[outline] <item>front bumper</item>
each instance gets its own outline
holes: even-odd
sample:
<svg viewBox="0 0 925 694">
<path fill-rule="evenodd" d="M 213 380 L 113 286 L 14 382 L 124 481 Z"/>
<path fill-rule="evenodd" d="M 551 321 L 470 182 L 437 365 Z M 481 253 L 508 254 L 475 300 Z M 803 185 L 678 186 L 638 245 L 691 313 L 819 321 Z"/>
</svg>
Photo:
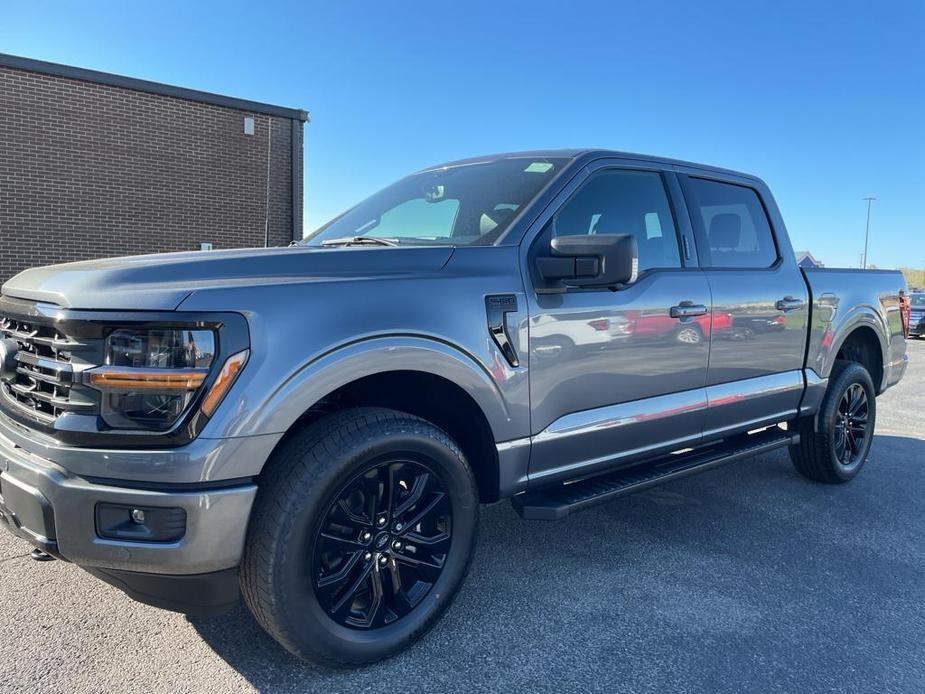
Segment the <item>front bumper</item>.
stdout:
<svg viewBox="0 0 925 694">
<path fill-rule="evenodd" d="M 114 482 L 94 483 L 26 450 L 0 432 L 0 523 L 19 536 L 55 556 L 87 568 L 172 575 L 194 575 L 232 569 L 240 563 L 250 511 L 256 494 L 256 485 L 249 483 L 226 487 L 199 489 L 186 485 L 167 490 L 160 487 L 156 490 L 122 487 Z M 153 542 L 107 539 L 99 536 L 95 509 L 100 502 L 132 506 L 182 508 L 186 514 L 186 531 L 180 539 L 170 542 Z M 136 451 L 141 460 L 145 455 L 143 451 Z"/>
</svg>

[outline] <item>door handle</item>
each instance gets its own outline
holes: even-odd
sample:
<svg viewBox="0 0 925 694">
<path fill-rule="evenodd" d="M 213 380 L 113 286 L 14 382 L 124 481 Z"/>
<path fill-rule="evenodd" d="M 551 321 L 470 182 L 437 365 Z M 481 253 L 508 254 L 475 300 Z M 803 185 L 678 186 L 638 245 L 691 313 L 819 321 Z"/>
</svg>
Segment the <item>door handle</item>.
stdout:
<svg viewBox="0 0 925 694">
<path fill-rule="evenodd" d="M 799 309 L 804 307 L 805 303 L 804 299 L 796 299 L 791 296 L 787 296 L 782 299 L 777 301 L 775 305 L 777 310 L 787 312 Z"/>
<path fill-rule="evenodd" d="M 686 318 L 706 315 L 708 311 L 706 306 L 687 301 L 683 301 L 679 305 L 673 306 L 669 309 L 669 315 L 673 318 Z"/>
</svg>

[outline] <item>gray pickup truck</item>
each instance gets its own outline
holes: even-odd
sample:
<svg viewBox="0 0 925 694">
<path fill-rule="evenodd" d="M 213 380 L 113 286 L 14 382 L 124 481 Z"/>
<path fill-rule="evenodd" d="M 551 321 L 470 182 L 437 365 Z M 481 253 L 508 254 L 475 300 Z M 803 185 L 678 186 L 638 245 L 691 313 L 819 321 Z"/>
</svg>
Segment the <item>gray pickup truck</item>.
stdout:
<svg viewBox="0 0 925 694">
<path fill-rule="evenodd" d="M 243 597 L 259 623 L 292 654 L 330 665 L 365 664 L 398 652 L 426 632 L 447 608 L 464 579 L 475 545 L 480 505 L 508 499 L 525 519 L 550 519 L 657 484 L 787 445 L 796 470 L 817 483 L 852 480 L 867 458 L 874 430 L 876 396 L 902 378 L 908 357 L 898 297 L 905 281 L 897 272 L 798 269 L 781 216 L 765 183 L 753 176 L 691 163 L 600 150 L 521 152 L 454 162 L 418 172 L 371 196 L 293 247 L 165 254 L 67 264 L 25 271 L 3 284 L 0 310 L 0 515 L 11 530 L 35 545 L 35 558 L 68 560 L 148 604 L 199 615 L 222 611 Z"/>
</svg>

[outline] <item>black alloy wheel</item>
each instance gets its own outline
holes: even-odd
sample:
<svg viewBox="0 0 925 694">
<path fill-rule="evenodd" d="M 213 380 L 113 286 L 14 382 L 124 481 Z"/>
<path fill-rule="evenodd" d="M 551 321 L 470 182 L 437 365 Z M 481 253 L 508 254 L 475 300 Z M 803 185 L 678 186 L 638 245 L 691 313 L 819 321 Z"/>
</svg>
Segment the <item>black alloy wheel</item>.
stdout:
<svg viewBox="0 0 925 694">
<path fill-rule="evenodd" d="M 355 629 L 373 629 L 391 624 L 410 613 L 425 597 L 440 577 L 452 540 L 452 508 L 444 484 L 434 472 L 421 462 L 387 458 L 357 475 L 342 488 L 325 513 L 314 544 L 312 560 L 314 591 L 325 612 L 337 623 Z"/>
<path fill-rule="evenodd" d="M 852 468 L 858 464 L 866 453 L 866 438 L 868 434 L 868 419 L 869 411 L 867 394 L 860 383 L 852 383 L 843 394 L 837 407 L 836 420 L 833 430 L 833 443 L 835 455 L 840 464 L 848 468 Z"/>
</svg>

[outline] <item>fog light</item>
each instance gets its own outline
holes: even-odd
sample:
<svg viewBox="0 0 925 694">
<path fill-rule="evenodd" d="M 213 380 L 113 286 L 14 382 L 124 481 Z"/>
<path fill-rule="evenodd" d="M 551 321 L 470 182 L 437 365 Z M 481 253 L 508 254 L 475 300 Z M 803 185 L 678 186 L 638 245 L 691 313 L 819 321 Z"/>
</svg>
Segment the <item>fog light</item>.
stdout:
<svg viewBox="0 0 925 694">
<path fill-rule="evenodd" d="M 96 507 L 96 528 L 98 536 L 102 538 L 142 542 L 174 542 L 185 536 L 186 526 L 186 512 L 183 508 L 142 507 L 105 503 L 98 503 Z"/>
</svg>

